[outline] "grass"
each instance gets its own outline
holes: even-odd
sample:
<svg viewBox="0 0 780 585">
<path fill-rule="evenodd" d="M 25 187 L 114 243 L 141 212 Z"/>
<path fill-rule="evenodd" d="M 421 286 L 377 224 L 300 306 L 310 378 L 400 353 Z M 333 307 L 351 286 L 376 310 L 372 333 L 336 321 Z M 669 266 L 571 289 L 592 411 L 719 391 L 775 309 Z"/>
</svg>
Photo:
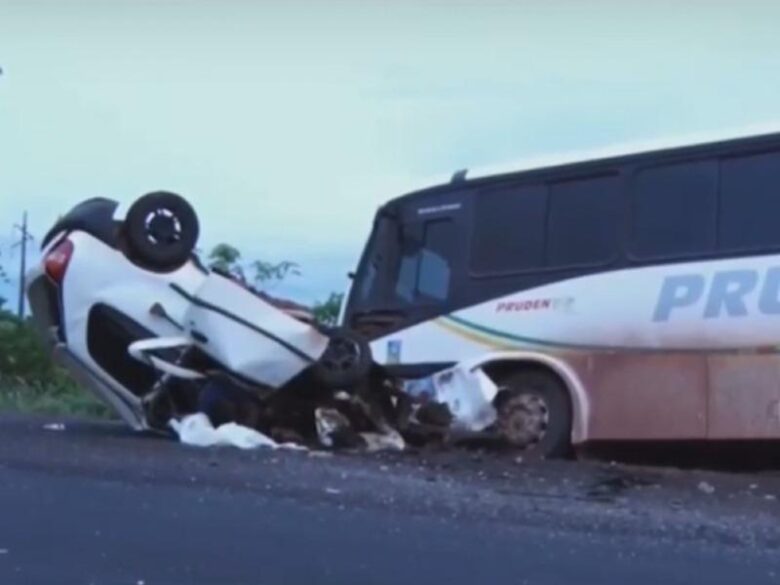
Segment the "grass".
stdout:
<svg viewBox="0 0 780 585">
<path fill-rule="evenodd" d="M 82 416 L 107 419 L 114 417 L 112 411 L 86 390 L 81 388 L 68 378 L 65 374 L 58 372 L 54 380 L 43 382 L 30 382 L 18 377 L 12 377 L 0 375 L 0 410 L 19 412 Z"/>
<path fill-rule="evenodd" d="M 53 364 L 48 353 L 40 343 L 36 332 L 29 319 L 20 320 L 3 309 L 0 303 L 0 410 L 108 418 L 112 416 L 111 410 L 86 390 L 80 387 L 61 369 Z"/>
</svg>

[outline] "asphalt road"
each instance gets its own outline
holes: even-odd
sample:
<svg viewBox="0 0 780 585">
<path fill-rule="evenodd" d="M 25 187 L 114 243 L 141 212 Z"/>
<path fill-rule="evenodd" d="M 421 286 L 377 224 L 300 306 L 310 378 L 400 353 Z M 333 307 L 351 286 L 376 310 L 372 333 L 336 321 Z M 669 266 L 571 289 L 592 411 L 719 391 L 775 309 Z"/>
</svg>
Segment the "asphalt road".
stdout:
<svg viewBox="0 0 780 585">
<path fill-rule="evenodd" d="M 190 449 L 162 439 L 137 436 L 111 425 L 67 421 L 64 432 L 42 429 L 51 420 L 0 415 L 0 584 L 179 584 L 355 584 L 594 583 L 780 583 L 780 506 L 774 495 L 780 488 L 777 474 L 743 475 L 624 467 L 597 463 L 527 463 L 512 457 L 469 452 L 370 456 Z"/>
</svg>

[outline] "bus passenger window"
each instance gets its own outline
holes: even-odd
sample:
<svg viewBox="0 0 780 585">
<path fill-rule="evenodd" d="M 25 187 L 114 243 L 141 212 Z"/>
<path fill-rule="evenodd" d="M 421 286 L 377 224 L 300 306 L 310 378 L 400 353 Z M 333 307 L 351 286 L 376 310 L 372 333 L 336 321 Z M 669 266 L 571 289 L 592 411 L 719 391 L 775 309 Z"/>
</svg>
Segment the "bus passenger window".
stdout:
<svg viewBox="0 0 780 585">
<path fill-rule="evenodd" d="M 711 253 L 715 248 L 718 178 L 718 164 L 714 161 L 699 161 L 646 169 L 638 172 L 634 178 L 632 197 L 633 224 L 632 229 L 631 250 L 638 258 L 675 258 Z"/>
<path fill-rule="evenodd" d="M 780 153 L 776 151 L 724 159 L 721 162 L 721 203 L 718 236 L 719 249 L 726 251 L 743 250 L 776 249 L 780 248 L 780 229 L 778 229 L 778 219 L 780 215 Z"/>
<path fill-rule="evenodd" d="M 617 253 L 617 236 L 622 217 L 620 181 L 616 175 L 569 180 L 550 184 L 547 241 L 547 259 L 546 266 L 551 268 L 590 265 L 602 263 L 614 258 Z"/>
<path fill-rule="evenodd" d="M 542 184 L 536 185 L 514 185 L 507 187 L 493 188 L 478 193 L 476 198 L 474 220 L 474 232 L 471 242 L 470 270 L 476 275 L 487 276 L 543 268 L 545 252 L 545 223 L 547 211 L 547 186 Z"/>
</svg>

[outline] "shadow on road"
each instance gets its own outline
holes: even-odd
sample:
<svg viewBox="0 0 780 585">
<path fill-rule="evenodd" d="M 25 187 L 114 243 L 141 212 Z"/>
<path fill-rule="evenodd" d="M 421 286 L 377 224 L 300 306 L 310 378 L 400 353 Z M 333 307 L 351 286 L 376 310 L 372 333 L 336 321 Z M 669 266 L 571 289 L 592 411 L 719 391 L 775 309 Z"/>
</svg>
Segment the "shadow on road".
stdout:
<svg viewBox="0 0 780 585">
<path fill-rule="evenodd" d="M 762 472 L 775 471 L 780 475 L 780 446 L 777 442 L 761 441 L 736 441 L 732 442 L 664 442 L 642 443 L 603 443 L 590 445 L 582 451 L 580 456 L 635 465 L 673 467 L 684 469 L 695 469 L 734 472 Z"/>
</svg>

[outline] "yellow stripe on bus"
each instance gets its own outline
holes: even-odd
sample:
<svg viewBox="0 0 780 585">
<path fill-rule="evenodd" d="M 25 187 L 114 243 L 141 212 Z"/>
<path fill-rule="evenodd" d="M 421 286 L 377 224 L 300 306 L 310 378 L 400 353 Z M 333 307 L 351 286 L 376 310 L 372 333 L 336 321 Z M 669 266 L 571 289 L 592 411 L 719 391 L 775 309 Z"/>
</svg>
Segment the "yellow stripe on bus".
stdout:
<svg viewBox="0 0 780 585">
<path fill-rule="evenodd" d="M 493 349 L 512 349 L 517 346 L 508 344 L 503 340 L 500 342 L 491 336 L 486 334 L 465 328 L 450 321 L 443 319 L 436 319 L 433 322 L 450 332 L 469 340 L 484 345 Z"/>
</svg>

